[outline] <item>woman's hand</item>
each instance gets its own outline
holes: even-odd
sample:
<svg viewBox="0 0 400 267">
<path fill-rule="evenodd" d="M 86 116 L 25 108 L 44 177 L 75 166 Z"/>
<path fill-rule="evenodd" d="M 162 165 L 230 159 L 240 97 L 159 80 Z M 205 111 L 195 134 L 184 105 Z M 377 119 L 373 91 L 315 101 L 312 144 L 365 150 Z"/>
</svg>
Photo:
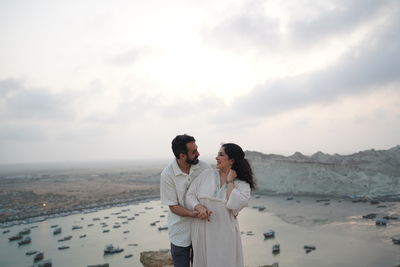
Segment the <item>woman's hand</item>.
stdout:
<svg viewBox="0 0 400 267">
<path fill-rule="evenodd" d="M 228 174 L 227 178 L 227 182 L 231 182 L 235 180 L 237 178 L 237 174 L 235 170 L 231 169 Z"/>
<path fill-rule="evenodd" d="M 207 219 L 209 222 L 210 220 L 209 218 L 211 215 L 213 213 L 204 206 L 200 204 L 199 204 L 197 205 L 196 205 L 194 209 L 198 212 L 198 215 L 196 217 L 200 219 Z"/>
</svg>

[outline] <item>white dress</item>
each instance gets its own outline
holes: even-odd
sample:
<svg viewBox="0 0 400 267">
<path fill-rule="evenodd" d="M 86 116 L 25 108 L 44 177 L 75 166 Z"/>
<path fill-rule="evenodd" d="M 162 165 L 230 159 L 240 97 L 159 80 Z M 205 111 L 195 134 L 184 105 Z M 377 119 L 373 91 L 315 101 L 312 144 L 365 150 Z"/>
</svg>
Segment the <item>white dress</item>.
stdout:
<svg viewBox="0 0 400 267">
<path fill-rule="evenodd" d="M 208 208 L 213 213 L 210 217 L 210 221 L 197 219 L 193 220 L 191 229 L 192 243 L 194 254 L 193 267 L 217 267 L 221 266 L 240 267 L 244 267 L 241 239 L 237 216 L 240 210 L 247 206 L 250 198 L 250 187 L 248 183 L 237 179 L 234 182 L 235 187 L 231 193 L 229 199 L 226 198 L 226 184 L 220 185 L 220 178 L 218 170 L 212 169 L 203 171 L 191 185 L 186 196 L 186 204 L 187 208 L 192 209 L 199 203 Z"/>
</svg>

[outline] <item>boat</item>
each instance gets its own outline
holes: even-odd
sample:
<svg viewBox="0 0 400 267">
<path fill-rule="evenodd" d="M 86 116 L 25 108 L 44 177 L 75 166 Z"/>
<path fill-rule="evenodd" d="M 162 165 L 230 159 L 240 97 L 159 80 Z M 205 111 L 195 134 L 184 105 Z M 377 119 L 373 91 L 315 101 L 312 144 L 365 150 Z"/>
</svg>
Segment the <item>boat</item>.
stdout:
<svg viewBox="0 0 400 267">
<path fill-rule="evenodd" d="M 306 253 L 308 253 L 314 250 L 316 250 L 316 247 L 313 245 L 305 245 L 304 248 Z"/>
<path fill-rule="evenodd" d="M 168 226 L 161 226 L 159 227 L 158 228 L 159 231 L 165 230 L 168 230 Z"/>
<path fill-rule="evenodd" d="M 58 240 L 58 242 L 68 241 L 68 240 L 72 239 L 72 236 L 70 235 L 68 236 L 66 236 L 61 239 Z"/>
<path fill-rule="evenodd" d="M 392 238 L 392 242 L 395 244 L 400 245 L 400 235 L 398 236 L 393 236 Z"/>
<path fill-rule="evenodd" d="M 52 267 L 52 263 L 50 259 L 43 261 L 39 263 L 37 263 L 29 267 Z"/>
<path fill-rule="evenodd" d="M 281 253 L 280 252 L 280 245 L 278 244 L 274 244 L 276 245 L 273 245 L 272 249 L 272 253 L 275 254 Z"/>
<path fill-rule="evenodd" d="M 87 267 L 109 267 L 109 264 L 107 263 L 103 263 L 105 264 L 99 264 L 91 265 L 87 265 Z"/>
<path fill-rule="evenodd" d="M 113 228 L 120 228 L 122 226 L 118 225 L 114 225 Z"/>
<path fill-rule="evenodd" d="M 115 247 L 111 244 L 109 244 L 109 246 L 108 244 L 104 250 L 104 255 L 119 253 L 123 251 L 124 251 L 124 249 L 117 247 Z"/>
<path fill-rule="evenodd" d="M 382 219 L 391 220 L 397 220 L 400 218 L 396 215 L 387 215 L 382 217 L 384 218 Z"/>
<path fill-rule="evenodd" d="M 10 242 L 11 241 L 20 240 L 24 237 L 19 233 L 15 235 L 8 238 Z"/>
<path fill-rule="evenodd" d="M 25 235 L 30 234 L 31 230 L 28 228 L 26 228 L 19 232 L 20 235 Z"/>
<path fill-rule="evenodd" d="M 53 235 L 56 235 L 61 233 L 62 232 L 62 228 L 60 227 L 58 228 L 53 231 Z"/>
<path fill-rule="evenodd" d="M 63 250 L 71 248 L 68 246 L 61 246 L 57 248 L 60 250 Z"/>
<path fill-rule="evenodd" d="M 59 226 L 58 225 L 51 225 L 51 228 L 55 228 Z"/>
<path fill-rule="evenodd" d="M 72 225 L 72 230 L 82 229 L 84 227 L 80 226 L 75 226 L 77 225 L 73 226 Z"/>
<path fill-rule="evenodd" d="M 127 254 L 129 255 L 125 255 L 124 258 L 129 258 L 133 256 L 132 254 Z"/>
<path fill-rule="evenodd" d="M 79 238 L 85 238 L 86 236 L 86 234 L 82 235 L 80 235 Z"/>
<path fill-rule="evenodd" d="M 25 238 L 18 242 L 18 244 L 19 246 L 24 245 L 31 243 L 31 238 L 29 237 L 25 237 Z"/>
<path fill-rule="evenodd" d="M 29 256 L 37 253 L 37 251 L 27 251 L 25 254 Z"/>
<path fill-rule="evenodd" d="M 375 222 L 376 226 L 386 226 L 387 224 L 387 220 L 382 218 L 377 218 Z"/>
<path fill-rule="evenodd" d="M 275 238 L 275 232 L 272 230 L 269 231 L 263 234 L 265 239 Z"/>
<path fill-rule="evenodd" d="M 34 259 L 34 263 L 35 262 L 42 260 L 44 257 L 44 253 L 43 252 L 39 252 L 35 255 Z"/>
<path fill-rule="evenodd" d="M 105 229 L 104 231 L 103 229 L 103 233 L 107 233 L 111 231 L 109 229 Z"/>
<path fill-rule="evenodd" d="M 248 231 L 247 230 L 246 235 L 251 236 L 255 235 L 252 231 Z"/>
<path fill-rule="evenodd" d="M 122 233 L 124 234 L 129 233 L 131 231 L 127 230 Z"/>
<path fill-rule="evenodd" d="M 375 219 L 376 218 L 378 214 L 374 213 L 371 213 L 369 214 L 361 216 L 365 219 Z"/>
<path fill-rule="evenodd" d="M 8 233 L 10 232 L 9 228 L 8 230 L 4 230 L 3 233 L 3 234 Z"/>
</svg>

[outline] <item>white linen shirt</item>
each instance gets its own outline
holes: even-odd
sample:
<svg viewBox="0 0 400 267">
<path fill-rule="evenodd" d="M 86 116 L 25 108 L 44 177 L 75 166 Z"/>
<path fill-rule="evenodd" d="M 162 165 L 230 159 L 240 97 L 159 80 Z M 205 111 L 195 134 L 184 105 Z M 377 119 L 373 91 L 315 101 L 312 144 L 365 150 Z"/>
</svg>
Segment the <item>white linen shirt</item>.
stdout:
<svg viewBox="0 0 400 267">
<path fill-rule="evenodd" d="M 185 201 L 186 194 L 189 187 L 192 182 L 203 170 L 210 169 L 210 166 L 206 163 L 202 161 L 195 165 L 192 165 L 188 174 L 182 172 L 177 163 L 176 158 L 161 172 L 160 189 L 161 204 L 170 206 L 173 205 L 179 205 L 186 208 Z M 169 210 L 168 215 L 168 231 L 170 242 L 177 246 L 186 247 L 191 245 L 191 226 L 192 218 L 188 217 L 183 217 L 176 214 Z"/>
</svg>

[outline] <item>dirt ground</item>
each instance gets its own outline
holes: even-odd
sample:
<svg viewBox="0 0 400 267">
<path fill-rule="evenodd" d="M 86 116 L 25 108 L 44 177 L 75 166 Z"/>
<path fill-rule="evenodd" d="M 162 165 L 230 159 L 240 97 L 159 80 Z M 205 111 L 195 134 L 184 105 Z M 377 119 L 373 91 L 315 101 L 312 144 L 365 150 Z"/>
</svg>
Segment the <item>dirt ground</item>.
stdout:
<svg viewBox="0 0 400 267">
<path fill-rule="evenodd" d="M 98 206 L 149 197 L 155 197 L 159 196 L 159 178 L 161 167 L 147 168 L 116 168 L 96 168 L 64 170 L 30 171 L 7 173 L 0 174 L 0 222 L 36 216 L 42 214 L 75 210 L 90 206 Z"/>
</svg>

